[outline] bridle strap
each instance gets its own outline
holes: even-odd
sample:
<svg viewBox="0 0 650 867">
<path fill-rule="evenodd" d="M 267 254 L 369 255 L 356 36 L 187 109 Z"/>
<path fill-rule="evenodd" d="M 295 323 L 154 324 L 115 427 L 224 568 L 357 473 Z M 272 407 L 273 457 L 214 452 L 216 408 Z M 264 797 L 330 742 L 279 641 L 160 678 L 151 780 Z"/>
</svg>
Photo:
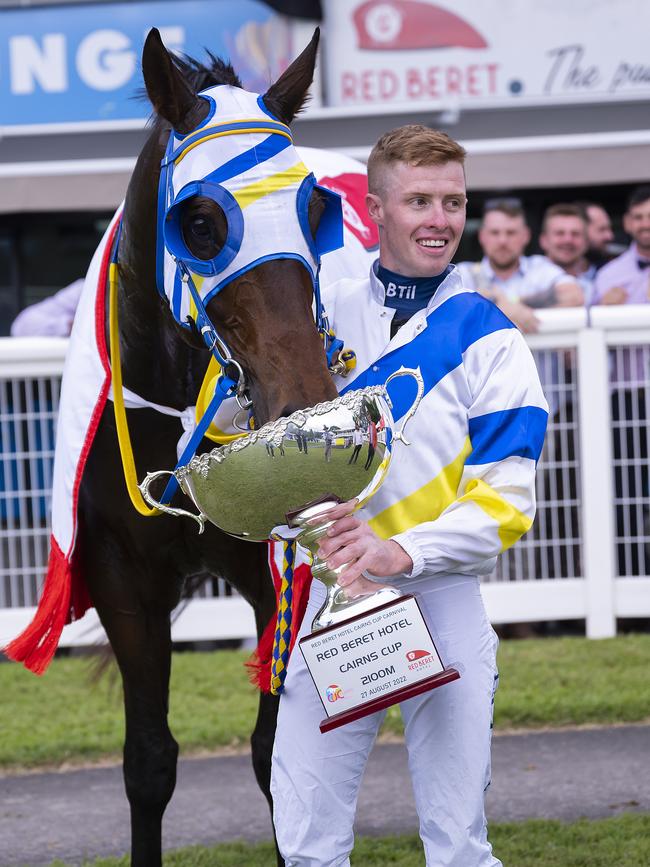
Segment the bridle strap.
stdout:
<svg viewBox="0 0 650 867">
<path fill-rule="evenodd" d="M 137 475 L 125 407 L 121 366 L 117 294 L 118 276 L 118 254 L 122 223 L 120 218 L 114 240 L 109 269 L 109 339 L 113 393 L 113 402 L 117 433 L 124 478 L 130 500 L 138 513 L 145 517 L 150 517 L 162 514 L 159 509 L 150 507 L 145 502 L 138 486 Z M 211 421 L 226 398 L 234 396 L 237 384 L 223 372 L 223 366 L 213 396 L 176 465 L 176 469 L 188 463 L 193 456 Z M 169 503 L 178 488 L 176 477 L 172 474 L 160 501 L 164 505 Z M 214 356 L 220 361 L 216 351 Z"/>
</svg>

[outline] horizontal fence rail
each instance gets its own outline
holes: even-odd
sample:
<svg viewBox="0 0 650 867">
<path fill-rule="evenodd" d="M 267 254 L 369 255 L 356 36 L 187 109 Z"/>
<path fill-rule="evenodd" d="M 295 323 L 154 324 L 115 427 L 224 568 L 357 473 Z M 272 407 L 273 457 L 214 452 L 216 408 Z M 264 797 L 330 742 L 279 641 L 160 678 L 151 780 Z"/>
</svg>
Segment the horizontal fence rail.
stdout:
<svg viewBox="0 0 650 867">
<path fill-rule="evenodd" d="M 482 588 L 489 616 L 494 624 L 541 621 L 584 619 L 589 637 L 614 636 L 617 618 L 650 617 L 650 494 L 646 406 L 650 407 L 650 306 L 628 306 L 538 311 L 539 332 L 527 336 L 550 407 L 549 427 L 537 474 L 537 515 L 532 530 L 512 549 L 503 554 L 494 573 L 483 580 Z M 29 623 L 38 599 L 48 556 L 52 471 L 58 399 L 68 340 L 56 338 L 0 338 L 0 643 L 4 644 Z M 251 608 L 220 579 L 206 583 L 175 612 L 172 635 L 175 642 L 251 638 L 256 633 Z M 93 610 L 81 620 L 64 628 L 61 646 L 88 645 L 105 637 Z"/>
</svg>

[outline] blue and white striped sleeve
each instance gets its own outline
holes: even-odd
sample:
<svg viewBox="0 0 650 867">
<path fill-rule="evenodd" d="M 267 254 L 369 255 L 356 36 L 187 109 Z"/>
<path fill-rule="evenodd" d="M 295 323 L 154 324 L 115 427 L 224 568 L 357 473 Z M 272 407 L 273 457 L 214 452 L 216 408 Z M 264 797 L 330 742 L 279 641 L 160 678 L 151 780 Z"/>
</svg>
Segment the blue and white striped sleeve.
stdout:
<svg viewBox="0 0 650 867">
<path fill-rule="evenodd" d="M 544 441 L 548 411 L 533 358 L 520 333 L 512 328 L 491 333 L 472 344 L 465 352 L 463 360 L 471 396 L 468 418 L 468 432 L 471 450 L 466 458 L 455 500 L 434 520 L 421 523 L 393 537 L 411 557 L 414 565 L 409 577 L 414 577 L 424 570 L 436 573 L 472 571 L 478 574 L 490 570 L 493 558 L 516 542 L 531 527 L 535 512 L 535 471 Z"/>
</svg>

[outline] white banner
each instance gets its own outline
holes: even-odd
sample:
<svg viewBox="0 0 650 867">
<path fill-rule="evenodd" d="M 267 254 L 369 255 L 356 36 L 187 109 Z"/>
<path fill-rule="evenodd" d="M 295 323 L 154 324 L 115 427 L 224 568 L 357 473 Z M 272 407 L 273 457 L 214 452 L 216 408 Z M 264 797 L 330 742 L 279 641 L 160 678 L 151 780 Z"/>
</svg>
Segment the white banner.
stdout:
<svg viewBox="0 0 650 867">
<path fill-rule="evenodd" d="M 439 104 L 442 108 L 475 107 L 506 103 L 523 104 L 605 101 L 650 97 L 650 55 L 647 48 L 650 29 L 650 4 L 645 0 L 550 0 L 439 0 L 325 0 L 327 92 L 329 105 L 350 105 L 400 103 L 415 101 Z"/>
</svg>

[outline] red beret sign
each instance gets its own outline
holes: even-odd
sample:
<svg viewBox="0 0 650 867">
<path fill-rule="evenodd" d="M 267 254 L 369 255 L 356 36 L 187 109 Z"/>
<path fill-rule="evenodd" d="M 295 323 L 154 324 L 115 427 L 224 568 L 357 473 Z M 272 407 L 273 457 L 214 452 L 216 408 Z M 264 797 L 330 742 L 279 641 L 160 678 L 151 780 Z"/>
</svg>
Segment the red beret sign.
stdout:
<svg viewBox="0 0 650 867">
<path fill-rule="evenodd" d="M 616 4 L 594 0 L 577 0 L 573 3 L 527 3 L 498 0 L 436 0 L 325 0 L 327 92 L 329 104 L 342 105 L 419 102 L 436 103 L 442 108 L 475 107 L 508 103 L 535 104 L 648 98 L 650 94 L 650 64 L 645 43 L 650 21 L 650 5 L 644 0 L 617 0 Z"/>
</svg>

